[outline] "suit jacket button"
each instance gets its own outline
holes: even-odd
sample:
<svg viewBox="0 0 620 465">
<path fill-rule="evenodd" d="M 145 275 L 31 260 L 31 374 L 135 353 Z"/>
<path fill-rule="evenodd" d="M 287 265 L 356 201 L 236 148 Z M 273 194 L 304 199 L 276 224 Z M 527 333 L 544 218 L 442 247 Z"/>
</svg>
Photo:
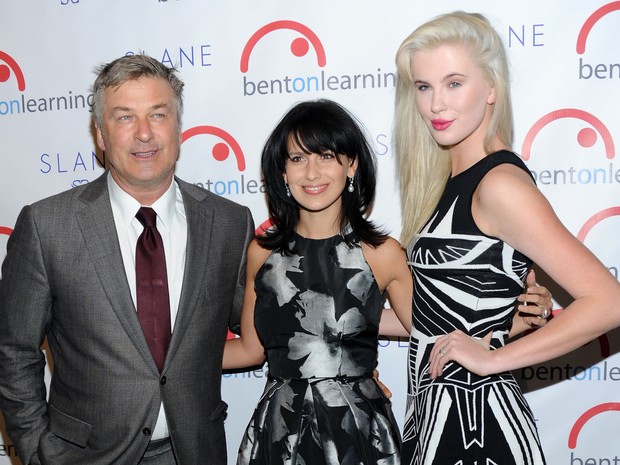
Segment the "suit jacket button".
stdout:
<svg viewBox="0 0 620 465">
<path fill-rule="evenodd" d="M 163 385 L 165 385 L 167 381 L 167 380 L 166 376 L 162 376 L 160 380 L 160 384 Z"/>
<path fill-rule="evenodd" d="M 142 429 L 143 435 L 147 436 L 151 436 L 152 432 L 149 428 L 145 428 L 143 430 Z"/>
</svg>

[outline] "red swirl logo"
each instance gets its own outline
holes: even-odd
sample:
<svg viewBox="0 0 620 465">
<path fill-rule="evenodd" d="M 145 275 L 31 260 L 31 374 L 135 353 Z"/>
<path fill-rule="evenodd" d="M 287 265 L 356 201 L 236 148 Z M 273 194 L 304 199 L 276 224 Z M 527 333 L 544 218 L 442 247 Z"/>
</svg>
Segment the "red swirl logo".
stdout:
<svg viewBox="0 0 620 465">
<path fill-rule="evenodd" d="M 616 1 L 605 5 L 598 9 L 586 20 L 581 29 L 578 36 L 576 46 L 576 52 L 581 55 L 585 52 L 587 39 L 595 24 L 602 18 L 608 14 L 615 11 L 620 10 L 620 1 Z"/>
<path fill-rule="evenodd" d="M 292 30 L 302 35 L 302 37 L 297 37 L 291 42 L 290 49 L 293 55 L 297 57 L 303 57 L 309 52 L 311 44 L 316 54 L 318 67 L 324 67 L 326 64 L 326 56 L 325 51 L 321 42 L 317 35 L 309 28 L 303 24 L 298 22 L 287 20 L 281 20 L 272 22 L 262 27 L 253 34 L 247 42 L 241 54 L 240 69 L 242 73 L 246 73 L 249 68 L 250 55 L 259 41 L 265 36 L 270 33 L 277 30 Z"/>
<path fill-rule="evenodd" d="M 245 157 L 240 145 L 231 134 L 218 127 L 205 125 L 206 126 L 197 126 L 189 129 L 183 132 L 181 143 L 197 135 L 213 135 L 224 141 L 217 143 L 212 148 L 211 153 L 214 159 L 218 161 L 223 161 L 227 159 L 232 151 L 235 158 L 238 171 L 244 171 L 246 167 Z"/>
<path fill-rule="evenodd" d="M 565 118 L 574 118 L 579 119 L 591 125 L 593 127 L 586 127 L 580 130 L 577 135 L 577 141 L 582 147 L 587 148 L 593 146 L 598 138 L 598 134 L 602 138 L 605 148 L 606 157 L 612 160 L 615 156 L 615 145 L 611 134 L 609 130 L 600 120 L 590 113 L 579 109 L 567 108 L 553 111 L 543 116 L 530 128 L 525 137 L 522 148 L 521 153 L 524 160 L 528 160 L 531 156 L 531 148 L 536 137 L 542 128 L 557 120 Z"/>
<path fill-rule="evenodd" d="M 5 65 L 0 63 L 0 83 L 7 82 L 12 74 L 14 75 L 17 82 L 18 91 L 19 90 L 23 92 L 26 87 L 25 79 L 22 71 L 16 60 L 6 53 L 0 50 L 0 60 L 4 61 Z"/>
<path fill-rule="evenodd" d="M 568 442 L 568 447 L 571 449 L 576 449 L 578 437 L 585 424 L 593 418 L 600 414 L 612 411 L 620 411 L 620 402 L 609 402 L 600 404 L 588 410 L 580 416 L 573 426 L 569 435 Z"/>
</svg>

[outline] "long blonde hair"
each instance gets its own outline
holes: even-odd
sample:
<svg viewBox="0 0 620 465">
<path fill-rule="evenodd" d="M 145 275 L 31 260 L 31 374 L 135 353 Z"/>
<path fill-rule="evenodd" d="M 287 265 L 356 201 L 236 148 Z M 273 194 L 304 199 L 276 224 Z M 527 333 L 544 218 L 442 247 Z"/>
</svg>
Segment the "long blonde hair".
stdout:
<svg viewBox="0 0 620 465">
<path fill-rule="evenodd" d="M 403 41 L 396 55 L 397 76 L 394 137 L 401 198 L 402 220 L 401 242 L 406 246 L 423 227 L 433 212 L 444 190 L 451 171 L 450 150 L 437 144 L 425 124 L 416 106 L 415 97 L 416 90 L 411 69 L 411 58 L 416 51 L 427 50 L 446 44 L 464 45 L 470 52 L 473 60 L 480 66 L 489 82 L 495 89 L 495 100 L 492 117 L 484 141 L 484 148 L 487 154 L 493 151 L 494 141 L 498 140 L 506 147 L 512 146 L 513 130 L 512 109 L 510 95 L 508 66 L 505 50 L 500 37 L 485 17 L 479 14 L 456 11 L 435 18 L 417 28 Z"/>
</svg>

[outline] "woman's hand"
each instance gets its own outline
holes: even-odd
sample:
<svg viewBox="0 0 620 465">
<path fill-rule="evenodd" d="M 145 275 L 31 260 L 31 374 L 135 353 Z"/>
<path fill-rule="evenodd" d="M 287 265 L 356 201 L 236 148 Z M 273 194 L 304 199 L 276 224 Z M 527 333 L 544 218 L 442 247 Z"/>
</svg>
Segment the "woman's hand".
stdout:
<svg viewBox="0 0 620 465">
<path fill-rule="evenodd" d="M 392 397 L 392 393 L 389 389 L 384 383 L 380 381 L 379 377 L 379 373 L 377 369 L 376 368 L 373 372 L 373 377 L 380 388 L 383 392 L 385 396 L 389 399 Z"/>
<path fill-rule="evenodd" d="M 534 270 L 530 269 L 526 279 L 526 293 L 520 295 L 517 300 L 521 303 L 517 307 L 509 337 L 513 337 L 528 329 L 535 329 L 545 325 L 552 314 L 551 310 L 553 306 L 552 296 L 549 290 L 545 287 L 537 284 Z"/>
<path fill-rule="evenodd" d="M 430 377 L 434 379 L 442 375 L 444 366 L 449 362 L 453 361 L 458 363 L 468 370 L 481 376 L 486 376 L 492 372 L 491 366 L 492 366 L 493 353 L 490 349 L 490 343 L 492 336 L 492 332 L 490 332 L 482 339 L 476 338 L 469 336 L 460 330 L 456 330 L 448 334 L 440 337 L 436 341 L 430 355 L 429 363 Z"/>
</svg>

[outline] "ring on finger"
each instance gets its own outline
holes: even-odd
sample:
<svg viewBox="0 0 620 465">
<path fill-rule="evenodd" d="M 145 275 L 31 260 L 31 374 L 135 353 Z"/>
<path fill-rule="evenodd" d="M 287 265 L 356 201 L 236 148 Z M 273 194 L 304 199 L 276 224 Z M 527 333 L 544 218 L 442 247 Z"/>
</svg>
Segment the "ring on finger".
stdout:
<svg viewBox="0 0 620 465">
<path fill-rule="evenodd" d="M 440 357 L 443 357 L 445 355 L 445 351 L 444 348 L 441 348 L 439 352 Z"/>
<path fill-rule="evenodd" d="M 546 319 L 548 318 L 550 314 L 550 310 L 545 307 L 540 306 L 542 307 L 542 312 L 538 317 L 541 319 Z"/>
</svg>

